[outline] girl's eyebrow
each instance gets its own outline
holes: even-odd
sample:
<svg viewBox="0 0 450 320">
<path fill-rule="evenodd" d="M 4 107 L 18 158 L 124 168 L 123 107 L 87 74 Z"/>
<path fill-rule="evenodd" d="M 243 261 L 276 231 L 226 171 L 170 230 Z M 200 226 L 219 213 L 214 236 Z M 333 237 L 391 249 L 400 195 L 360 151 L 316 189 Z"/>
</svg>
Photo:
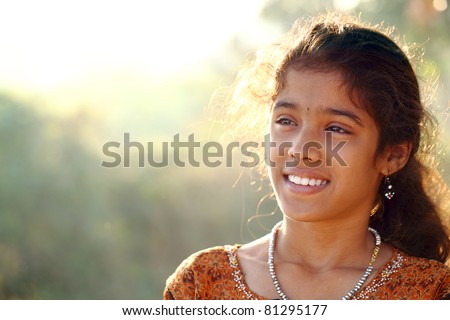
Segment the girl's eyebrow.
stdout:
<svg viewBox="0 0 450 320">
<path fill-rule="evenodd" d="M 329 107 L 324 109 L 324 113 L 333 115 L 344 116 L 351 119 L 352 120 L 357 124 L 362 127 L 364 127 L 363 121 L 353 112 L 347 109 L 335 108 L 334 106 L 333 108 Z"/>
<path fill-rule="evenodd" d="M 296 104 L 281 100 L 277 102 L 276 102 L 274 106 L 273 110 L 284 107 L 284 108 L 293 109 L 297 109 L 297 108 Z"/>
<path fill-rule="evenodd" d="M 327 107 L 320 110 L 323 113 L 327 114 L 347 117 L 358 125 L 362 127 L 365 127 L 361 118 L 356 115 L 355 113 L 350 110 L 338 107 Z M 273 110 L 275 110 L 281 108 L 285 108 L 294 110 L 298 110 L 298 106 L 294 103 L 289 102 L 281 100 L 277 102 L 276 102 L 273 108 Z"/>
</svg>

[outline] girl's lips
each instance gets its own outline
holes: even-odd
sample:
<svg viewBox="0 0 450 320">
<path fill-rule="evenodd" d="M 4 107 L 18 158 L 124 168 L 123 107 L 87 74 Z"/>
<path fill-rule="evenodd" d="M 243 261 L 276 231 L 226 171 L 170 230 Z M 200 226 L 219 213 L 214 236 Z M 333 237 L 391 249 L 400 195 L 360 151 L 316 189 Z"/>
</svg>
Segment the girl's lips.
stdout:
<svg viewBox="0 0 450 320">
<path fill-rule="evenodd" d="M 324 179 L 316 178 L 312 178 L 304 177 L 293 175 L 288 175 L 288 180 L 293 183 L 297 185 L 310 186 L 316 186 L 323 185 L 329 182 L 328 180 Z"/>
<path fill-rule="evenodd" d="M 309 178 L 292 175 L 284 175 L 284 180 L 289 190 L 297 194 L 303 194 L 307 195 L 316 193 L 321 191 L 325 188 L 330 184 L 330 180 L 314 178 Z"/>
</svg>

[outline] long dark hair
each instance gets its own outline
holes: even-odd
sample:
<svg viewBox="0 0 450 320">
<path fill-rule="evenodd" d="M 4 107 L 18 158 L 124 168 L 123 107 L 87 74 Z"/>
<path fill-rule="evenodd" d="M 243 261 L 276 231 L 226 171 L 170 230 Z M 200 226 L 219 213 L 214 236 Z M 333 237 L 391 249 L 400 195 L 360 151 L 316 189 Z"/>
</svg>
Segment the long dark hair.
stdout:
<svg viewBox="0 0 450 320">
<path fill-rule="evenodd" d="M 434 143 L 434 121 L 425 107 L 417 77 L 405 50 L 401 49 L 389 36 L 389 32 L 365 25 L 351 17 L 332 14 L 313 19 L 307 24 L 304 20 L 297 23 L 281 44 L 276 45 L 266 52 L 260 52 L 251 64 L 240 73 L 235 85 L 232 98 L 235 102 L 227 106 L 236 114 L 236 110 L 254 106 L 259 111 L 259 115 L 248 109 L 244 127 L 252 129 L 249 117 L 258 119 L 266 117 L 268 108 L 261 112 L 261 104 L 269 106 L 284 85 L 284 77 L 288 68 L 339 72 L 342 76 L 350 97 L 356 105 L 366 109 L 373 118 L 379 129 L 379 140 L 377 155 L 384 151 L 386 147 L 408 142 L 412 147 L 409 159 L 405 167 L 390 177 L 396 195 L 390 200 L 384 199 L 385 187 L 383 182 L 379 188 L 378 201 L 381 205 L 377 213 L 370 221 L 370 225 L 377 229 L 385 241 L 414 256 L 423 257 L 445 262 L 448 258 L 450 246 L 449 234 L 447 229 L 448 219 L 445 215 L 448 190 L 436 169 L 436 164 L 430 152 Z"/>
</svg>

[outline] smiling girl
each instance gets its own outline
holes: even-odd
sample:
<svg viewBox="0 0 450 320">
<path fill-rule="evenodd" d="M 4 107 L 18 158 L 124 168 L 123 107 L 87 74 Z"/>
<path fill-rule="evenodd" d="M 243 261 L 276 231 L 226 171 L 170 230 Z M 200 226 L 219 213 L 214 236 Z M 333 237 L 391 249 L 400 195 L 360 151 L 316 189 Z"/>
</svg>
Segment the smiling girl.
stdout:
<svg viewBox="0 0 450 320">
<path fill-rule="evenodd" d="M 167 281 L 164 299 L 448 299 L 450 295 L 450 269 L 445 265 L 449 252 L 448 216 L 444 215 L 447 190 L 426 154 L 429 149 L 427 134 L 431 124 L 422 100 L 416 75 L 407 56 L 387 34 L 345 16 L 328 14 L 310 21 L 297 23 L 282 43 L 268 54 L 258 56 L 250 67 L 241 73 L 234 97 L 239 98 L 242 105 L 258 105 L 260 115 L 268 114 L 271 143 L 278 147 L 270 148 L 270 164 L 268 172 L 283 218 L 267 236 L 247 244 L 211 248 L 197 253 L 185 260 Z M 339 145 L 338 157 L 331 150 Z"/>
</svg>

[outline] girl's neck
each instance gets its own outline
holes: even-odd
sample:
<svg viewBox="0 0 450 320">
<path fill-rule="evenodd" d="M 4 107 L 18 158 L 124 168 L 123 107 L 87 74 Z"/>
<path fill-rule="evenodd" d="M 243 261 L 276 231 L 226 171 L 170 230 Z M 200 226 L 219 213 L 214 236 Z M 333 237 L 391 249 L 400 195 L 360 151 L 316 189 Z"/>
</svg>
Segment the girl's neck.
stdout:
<svg viewBox="0 0 450 320">
<path fill-rule="evenodd" d="M 374 247 L 374 238 L 367 228 L 368 223 L 362 223 L 359 221 L 340 223 L 298 222 L 285 218 L 276 238 L 276 253 L 279 260 L 302 265 L 315 270 L 319 270 L 330 269 L 335 267 L 360 266 L 366 265 Z"/>
</svg>

